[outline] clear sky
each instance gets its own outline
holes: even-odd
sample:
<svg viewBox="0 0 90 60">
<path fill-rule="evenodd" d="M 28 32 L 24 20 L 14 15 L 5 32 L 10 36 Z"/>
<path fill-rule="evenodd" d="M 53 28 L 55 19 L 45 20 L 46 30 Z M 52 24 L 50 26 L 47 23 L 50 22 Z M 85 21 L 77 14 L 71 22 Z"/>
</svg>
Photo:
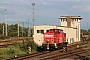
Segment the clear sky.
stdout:
<svg viewBox="0 0 90 60">
<path fill-rule="evenodd" d="M 35 3 L 34 9 L 35 13 L 35 25 L 40 25 L 46 23 L 44 24 L 55 25 L 60 25 L 59 19 L 57 19 L 61 16 L 66 15 L 73 15 L 77 16 L 78 15 L 82 17 L 83 19 L 81 21 L 81 28 L 85 29 L 89 28 L 88 29 L 90 28 L 89 24 L 90 25 L 89 21 L 90 22 L 89 18 L 90 20 L 90 0 L 0 0 L 0 20 L 1 24 L 3 22 L 5 22 L 5 11 L 3 10 L 7 9 L 7 14 L 8 24 L 18 23 L 17 22 L 17 20 L 24 22 L 28 20 L 29 18 L 31 27 L 32 25 L 32 7 L 31 3 L 35 2 L 33 3 Z M 87 23 L 88 21 L 88 25 Z"/>
</svg>

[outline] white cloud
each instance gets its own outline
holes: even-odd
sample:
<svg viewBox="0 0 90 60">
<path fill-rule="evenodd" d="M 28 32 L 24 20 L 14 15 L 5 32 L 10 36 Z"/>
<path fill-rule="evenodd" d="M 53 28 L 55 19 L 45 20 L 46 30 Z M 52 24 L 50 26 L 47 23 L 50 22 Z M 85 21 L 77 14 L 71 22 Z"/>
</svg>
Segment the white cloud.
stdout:
<svg viewBox="0 0 90 60">
<path fill-rule="evenodd" d="M 11 2 L 0 2 L 3 4 L 11 4 Z"/>
<path fill-rule="evenodd" d="M 37 2 L 33 2 L 37 5 L 50 5 L 55 4 L 51 2 L 41 1 L 35 1 Z M 27 5 L 31 5 L 32 2 L 28 2 Z"/>
<path fill-rule="evenodd" d="M 85 6 L 83 10 L 83 11 L 88 12 L 90 12 L 90 6 Z"/>
<path fill-rule="evenodd" d="M 74 6 L 71 8 L 76 9 L 81 8 L 83 6 Z"/>
<path fill-rule="evenodd" d="M 5 9 L 5 7 L 1 6 L 0 5 L 0 9 Z"/>
<path fill-rule="evenodd" d="M 13 21 L 15 20 L 9 19 L 6 20 L 9 21 Z"/>
<path fill-rule="evenodd" d="M 45 2 L 40 2 L 45 5 L 51 5 L 55 3 Z"/>
<path fill-rule="evenodd" d="M 66 1 L 71 2 L 90 2 L 90 0 L 51 0 L 49 1 L 60 2 L 68 2 Z"/>
<path fill-rule="evenodd" d="M 78 6 L 73 6 L 70 10 L 78 11 L 89 12 L 90 12 L 90 6 L 84 6 L 76 5 Z"/>
<path fill-rule="evenodd" d="M 20 1 L 25 3 L 26 2 L 28 1 L 24 0 L 20 0 Z"/>
<path fill-rule="evenodd" d="M 32 13 L 28 12 L 27 14 L 30 15 Z"/>
</svg>

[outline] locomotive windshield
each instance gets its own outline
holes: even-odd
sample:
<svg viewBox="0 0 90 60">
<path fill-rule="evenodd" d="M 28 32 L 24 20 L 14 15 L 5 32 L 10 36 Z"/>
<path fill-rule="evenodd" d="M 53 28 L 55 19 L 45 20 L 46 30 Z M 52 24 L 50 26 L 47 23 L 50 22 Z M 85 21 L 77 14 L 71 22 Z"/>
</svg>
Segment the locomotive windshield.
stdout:
<svg viewBox="0 0 90 60">
<path fill-rule="evenodd" d="M 59 33 L 60 33 L 61 30 L 59 29 L 50 29 L 50 32 Z"/>
<path fill-rule="evenodd" d="M 56 32 L 54 33 L 59 33 L 61 31 L 58 29 L 54 31 Z"/>
<path fill-rule="evenodd" d="M 50 32 L 53 32 L 52 28 L 51 30 L 50 28 Z"/>
</svg>

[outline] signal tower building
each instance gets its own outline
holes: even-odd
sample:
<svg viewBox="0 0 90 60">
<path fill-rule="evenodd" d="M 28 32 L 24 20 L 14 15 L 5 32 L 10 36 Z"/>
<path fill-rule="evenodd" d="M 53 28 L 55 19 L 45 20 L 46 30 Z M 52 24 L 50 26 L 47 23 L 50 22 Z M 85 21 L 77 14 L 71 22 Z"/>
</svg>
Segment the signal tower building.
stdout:
<svg viewBox="0 0 90 60">
<path fill-rule="evenodd" d="M 58 19 L 60 19 L 61 25 L 61 26 L 65 26 L 69 28 L 71 27 L 76 28 L 76 37 L 77 41 L 80 41 L 80 29 L 81 31 L 80 27 L 80 23 L 82 18 L 79 16 L 62 16 Z M 73 33 L 72 31 L 71 33 Z"/>
</svg>

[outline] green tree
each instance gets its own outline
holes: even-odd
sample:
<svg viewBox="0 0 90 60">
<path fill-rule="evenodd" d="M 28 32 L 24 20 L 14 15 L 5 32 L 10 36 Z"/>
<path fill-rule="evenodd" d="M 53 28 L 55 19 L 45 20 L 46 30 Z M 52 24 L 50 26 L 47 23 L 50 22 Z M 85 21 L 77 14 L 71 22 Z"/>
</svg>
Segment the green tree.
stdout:
<svg viewBox="0 0 90 60">
<path fill-rule="evenodd" d="M 0 34 L 3 34 L 3 25 L 5 29 L 5 23 L 0 23 Z"/>
<path fill-rule="evenodd" d="M 6 26 L 8 27 L 7 32 L 8 30 L 8 36 L 10 37 L 14 37 L 18 35 L 18 24 L 13 24 Z M 6 27 L 5 23 L 0 23 L 0 34 L 3 34 L 3 25 L 4 27 L 4 36 L 6 34 L 5 30 L 6 32 Z M 23 28 L 23 36 L 28 36 L 28 28 L 24 27 Z M 22 28 L 23 27 L 19 26 L 19 35 L 22 36 Z M 29 30 L 32 32 L 31 37 L 33 34 L 33 29 Z"/>
</svg>

